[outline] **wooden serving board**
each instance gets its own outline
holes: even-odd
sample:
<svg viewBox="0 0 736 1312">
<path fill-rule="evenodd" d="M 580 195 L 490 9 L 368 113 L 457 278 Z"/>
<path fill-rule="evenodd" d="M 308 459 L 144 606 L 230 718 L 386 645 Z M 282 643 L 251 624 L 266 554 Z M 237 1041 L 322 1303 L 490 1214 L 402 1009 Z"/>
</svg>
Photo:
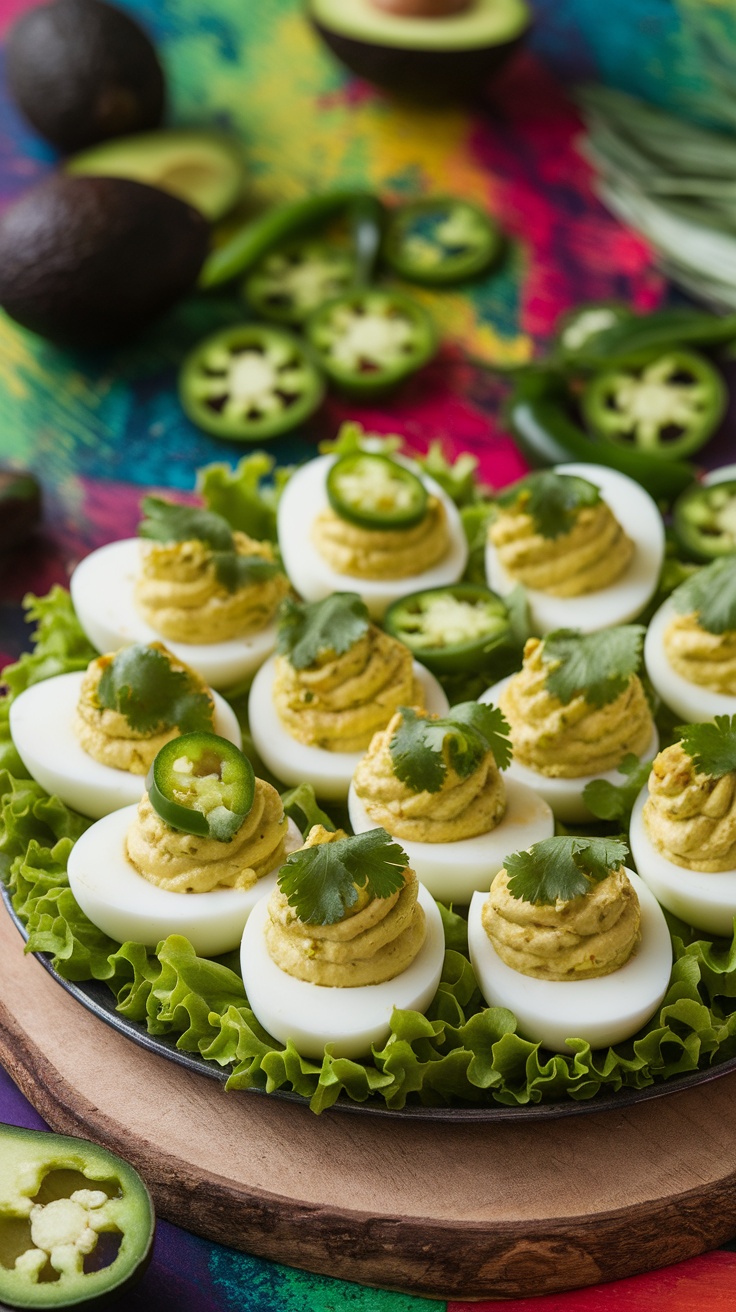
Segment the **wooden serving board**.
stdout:
<svg viewBox="0 0 736 1312">
<path fill-rule="evenodd" d="M 304 1269 L 394 1290 L 452 1299 L 502 1298 L 556 1291 L 621 1277 L 701 1253 L 736 1231 L 736 1076 L 620 1111 L 524 1126 L 518 1122 L 454 1126 L 325 1113 L 319 1117 L 291 1103 L 223 1091 L 220 1086 L 141 1049 L 86 1011 L 52 979 L 37 960 L 24 954 L 21 938 L 4 910 L 0 915 L 0 1058 L 25 1094 L 55 1130 L 91 1138 L 129 1159 L 147 1179 L 160 1215 L 211 1239 Z"/>
</svg>

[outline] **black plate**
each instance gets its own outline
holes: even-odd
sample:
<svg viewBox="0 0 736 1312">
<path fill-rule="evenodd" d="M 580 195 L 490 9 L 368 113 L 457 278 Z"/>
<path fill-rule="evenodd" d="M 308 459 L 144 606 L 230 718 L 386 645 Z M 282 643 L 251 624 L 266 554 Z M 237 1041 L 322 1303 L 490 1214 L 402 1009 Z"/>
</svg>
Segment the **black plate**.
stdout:
<svg viewBox="0 0 736 1312">
<path fill-rule="evenodd" d="M 488 1105 L 467 1107 L 427 1107 L 411 1104 L 399 1110 L 387 1108 L 383 1102 L 369 1100 L 360 1104 L 342 1096 L 333 1104 L 332 1111 L 381 1117 L 454 1123 L 547 1120 L 610 1111 L 620 1111 L 638 1103 L 684 1091 L 736 1071 L 736 1056 L 717 1065 L 641 1089 L 624 1089 L 614 1094 L 581 1101 L 570 1098 L 561 1101 L 522 1106 L 508 1106 L 495 1102 Z M 146 1050 L 153 1052 L 195 1073 L 224 1084 L 230 1072 L 198 1055 L 178 1050 L 175 1036 L 151 1036 L 143 1025 L 125 1017 L 116 1010 L 114 996 L 104 983 L 97 981 L 78 983 L 67 981 L 54 969 L 48 954 L 34 953 L 37 959 L 58 984 L 88 1010 L 114 1029 Z M 242 1092 L 308 1106 L 308 1100 L 294 1092 L 278 1091 L 267 1093 L 262 1089 L 251 1088 Z M 3 902 L 13 922 L 25 941 L 28 937 L 25 928 L 13 909 L 7 887 L 0 886 Z"/>
</svg>

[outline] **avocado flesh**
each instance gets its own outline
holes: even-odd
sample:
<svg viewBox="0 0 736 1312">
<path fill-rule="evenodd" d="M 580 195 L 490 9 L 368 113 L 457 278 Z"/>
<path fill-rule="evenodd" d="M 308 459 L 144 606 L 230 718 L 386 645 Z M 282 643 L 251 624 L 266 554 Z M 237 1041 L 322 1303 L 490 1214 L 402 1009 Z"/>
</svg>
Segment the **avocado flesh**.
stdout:
<svg viewBox="0 0 736 1312">
<path fill-rule="evenodd" d="M 374 7 L 370 0 L 310 0 L 310 16 L 320 29 L 328 29 L 334 36 L 410 51 L 422 50 L 440 52 L 471 50 L 503 44 L 518 39 L 530 24 L 530 13 L 525 0 L 479 0 L 468 10 L 442 18 L 422 18 L 393 15 Z"/>
<path fill-rule="evenodd" d="M 67 161 L 65 167 L 68 173 L 126 178 L 159 188 L 193 205 L 212 223 L 221 219 L 235 206 L 242 192 L 244 169 L 240 150 L 232 139 L 218 132 L 181 129 L 138 134 L 113 140 L 93 147 Z"/>
</svg>

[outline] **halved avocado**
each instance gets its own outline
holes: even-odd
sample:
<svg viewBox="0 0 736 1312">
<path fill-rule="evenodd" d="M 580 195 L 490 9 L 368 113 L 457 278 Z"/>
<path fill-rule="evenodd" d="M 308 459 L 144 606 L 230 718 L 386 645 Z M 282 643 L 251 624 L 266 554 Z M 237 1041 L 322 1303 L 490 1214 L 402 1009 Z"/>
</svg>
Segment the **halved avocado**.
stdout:
<svg viewBox="0 0 736 1312">
<path fill-rule="evenodd" d="M 476 0 L 464 11 L 442 17 L 401 16 L 383 11 L 370 0 L 309 0 L 308 11 L 312 24 L 335 55 L 355 74 L 406 97 L 427 101 L 467 97 L 476 94 L 519 45 L 531 23 L 531 14 L 526 0 Z"/>
<path fill-rule="evenodd" d="M 69 159 L 64 166 L 69 173 L 126 178 L 160 188 L 195 206 L 212 223 L 227 215 L 240 198 L 244 177 L 244 160 L 238 144 L 224 133 L 208 130 L 179 129 L 137 134 L 118 138 L 91 148 Z"/>
</svg>

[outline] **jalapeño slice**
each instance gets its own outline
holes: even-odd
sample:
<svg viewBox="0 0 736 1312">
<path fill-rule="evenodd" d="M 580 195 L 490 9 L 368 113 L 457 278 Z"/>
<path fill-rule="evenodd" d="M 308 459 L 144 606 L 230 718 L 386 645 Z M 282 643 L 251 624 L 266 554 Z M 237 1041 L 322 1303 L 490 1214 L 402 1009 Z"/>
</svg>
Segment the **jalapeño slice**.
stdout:
<svg viewBox="0 0 736 1312">
<path fill-rule="evenodd" d="M 694 454 L 705 444 L 721 423 L 727 403 L 727 392 L 721 375 L 704 357 L 692 351 L 678 348 L 666 352 L 642 357 L 638 363 L 598 373 L 586 384 L 581 397 L 581 408 L 589 429 L 601 440 L 635 447 L 666 460 L 678 460 Z"/>
<path fill-rule="evenodd" d="M 697 485 L 683 493 L 676 502 L 673 509 L 673 527 L 678 544 L 690 557 L 705 563 L 736 552 L 736 479 L 704 485 Z"/>
<path fill-rule="evenodd" d="M 227 842 L 232 839 L 252 807 L 255 793 L 255 778 L 252 764 L 234 744 L 216 734 L 197 732 L 183 735 L 166 744 L 158 753 L 147 776 L 146 785 L 152 806 L 163 821 L 174 829 L 201 837 Z"/>
<path fill-rule="evenodd" d="M 384 618 L 384 626 L 387 632 L 408 646 L 417 660 L 438 675 L 460 673 L 473 669 L 488 652 L 509 638 L 509 620 L 507 607 L 501 598 L 485 586 L 467 583 L 461 583 L 453 586 L 419 591 L 398 600 L 389 607 Z"/>
<path fill-rule="evenodd" d="M 306 326 L 307 338 L 330 380 L 346 392 L 360 396 L 378 393 L 397 385 L 424 365 L 434 355 L 437 345 L 436 333 L 430 318 L 421 306 L 401 293 L 374 288 L 358 289 L 324 304 L 308 320 Z"/>
<path fill-rule="evenodd" d="M 182 407 L 192 422 L 207 432 L 222 438 L 247 441 L 268 439 L 289 431 L 312 415 L 321 403 L 324 392 L 323 379 L 299 340 L 282 329 L 244 323 L 222 330 L 201 341 L 185 360 L 180 374 L 179 391 Z"/>
<path fill-rule="evenodd" d="M 350 251 L 325 241 L 306 239 L 291 242 L 266 254 L 243 284 L 243 292 L 251 308 L 263 317 L 293 324 L 300 324 L 320 305 L 348 290 L 354 279 L 356 264 Z"/>
<path fill-rule="evenodd" d="M 498 258 L 504 240 L 498 225 L 482 208 L 464 199 L 449 197 L 430 197 L 401 207 L 392 216 L 384 239 L 383 255 L 392 270 L 409 281 L 432 286 L 444 286 L 467 280 L 484 272 Z"/>
<path fill-rule="evenodd" d="M 376 530 L 407 529 L 421 522 L 427 511 L 428 494 L 422 480 L 408 468 L 387 456 L 375 453 L 357 452 L 338 459 L 331 467 L 327 475 L 326 488 L 329 502 L 333 509 L 341 518 L 364 528 Z"/>
</svg>

